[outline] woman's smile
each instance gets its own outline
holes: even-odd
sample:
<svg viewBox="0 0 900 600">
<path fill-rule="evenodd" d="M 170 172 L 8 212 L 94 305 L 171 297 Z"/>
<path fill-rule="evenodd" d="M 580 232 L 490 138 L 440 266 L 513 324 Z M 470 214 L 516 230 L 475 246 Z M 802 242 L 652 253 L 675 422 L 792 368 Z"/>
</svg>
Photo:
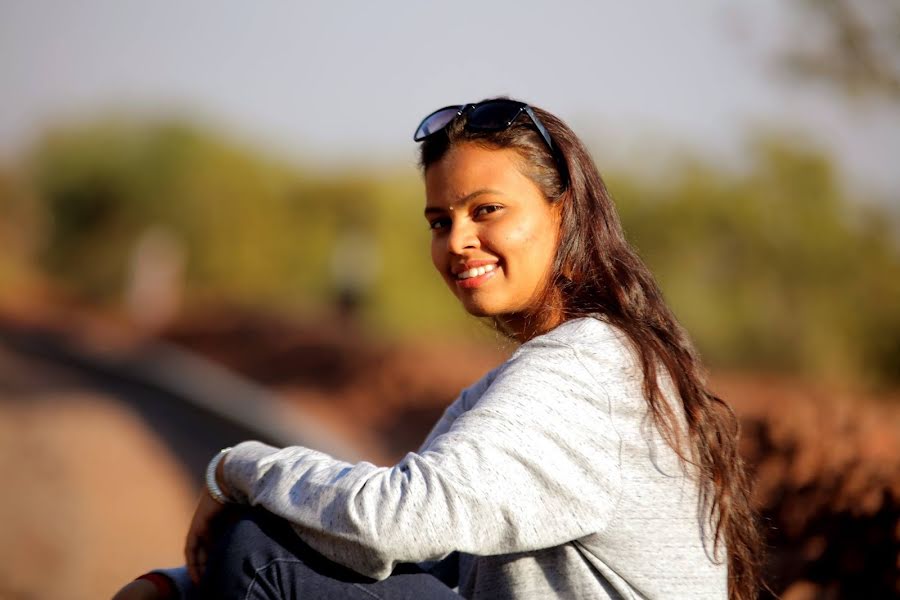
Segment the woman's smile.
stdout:
<svg viewBox="0 0 900 600">
<path fill-rule="evenodd" d="M 496 267 L 492 264 L 488 264 L 483 266 L 471 268 L 461 272 L 456 275 L 457 281 L 457 285 L 462 288 L 470 289 L 480 287 L 496 275 Z"/>
</svg>

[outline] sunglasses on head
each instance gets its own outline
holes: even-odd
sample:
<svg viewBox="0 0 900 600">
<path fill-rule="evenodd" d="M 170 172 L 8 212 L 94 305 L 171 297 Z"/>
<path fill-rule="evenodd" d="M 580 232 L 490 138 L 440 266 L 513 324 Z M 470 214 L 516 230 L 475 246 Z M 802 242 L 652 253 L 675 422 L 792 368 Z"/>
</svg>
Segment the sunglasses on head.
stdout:
<svg viewBox="0 0 900 600">
<path fill-rule="evenodd" d="M 553 155 L 563 179 L 568 178 L 565 163 L 554 145 L 547 129 L 529 106 L 522 102 L 504 99 L 497 99 L 471 104 L 446 106 L 431 113 L 422 120 L 414 133 L 414 141 L 418 142 L 442 130 L 459 116 L 466 114 L 466 129 L 473 131 L 500 131 L 508 128 L 523 112 L 527 115 L 547 145 Z"/>
</svg>

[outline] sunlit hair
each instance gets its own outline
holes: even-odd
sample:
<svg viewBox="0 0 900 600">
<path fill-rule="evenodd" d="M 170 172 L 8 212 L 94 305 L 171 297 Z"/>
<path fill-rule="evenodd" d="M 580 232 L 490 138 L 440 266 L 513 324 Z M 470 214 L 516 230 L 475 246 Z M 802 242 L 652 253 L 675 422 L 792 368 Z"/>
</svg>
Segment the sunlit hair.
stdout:
<svg viewBox="0 0 900 600">
<path fill-rule="evenodd" d="M 728 405 L 709 390 L 701 362 L 689 337 L 666 304 L 652 274 L 625 239 L 616 208 L 591 157 L 576 135 L 559 119 L 544 110 L 532 107 L 538 118 L 543 122 L 569 172 L 567 180 L 562 180 L 553 155 L 528 118 L 521 116 L 508 128 L 500 131 L 470 131 L 465 128 L 465 115 L 423 141 L 420 147 L 420 164 L 424 171 L 440 160 L 455 144 L 473 143 L 486 148 L 517 150 L 521 158 L 521 169 L 561 211 L 560 242 L 543 300 L 530 316 L 535 332 L 545 331 L 568 319 L 590 316 L 600 318 L 620 328 L 632 342 L 643 370 L 643 390 L 654 422 L 669 445 L 699 473 L 701 511 L 714 530 L 713 556 L 720 557 L 723 545 L 727 554 L 730 598 L 744 600 L 757 597 L 762 544 L 749 498 L 749 482 L 738 451 L 739 423 Z M 686 432 L 660 390 L 658 376 L 669 374 L 683 404 L 686 421 Z"/>
</svg>

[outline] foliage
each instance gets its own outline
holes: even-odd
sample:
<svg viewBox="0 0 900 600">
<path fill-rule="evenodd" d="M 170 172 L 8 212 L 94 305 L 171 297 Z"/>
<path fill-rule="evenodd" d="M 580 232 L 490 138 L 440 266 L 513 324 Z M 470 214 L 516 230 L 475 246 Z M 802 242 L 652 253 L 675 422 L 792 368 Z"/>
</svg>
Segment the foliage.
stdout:
<svg viewBox="0 0 900 600">
<path fill-rule="evenodd" d="M 431 269 L 428 253 L 429 232 L 421 215 L 422 185 L 413 172 L 313 172 L 292 167 L 209 132 L 176 123 L 105 122 L 55 132 L 37 146 L 23 172 L 33 190 L 31 211 L 9 210 L 12 195 L 0 177 L 0 217 L 30 222 L 41 252 L 33 253 L 40 268 L 89 302 L 116 304 L 124 291 L 136 242 L 147 229 L 162 227 L 181 240 L 186 252 L 185 290 L 187 303 L 226 301 L 307 312 L 331 306 L 347 288 L 363 301 L 361 313 L 369 324 L 385 332 L 457 332 L 467 320 Z M 676 311 L 711 364 L 808 372 L 832 378 L 866 376 L 900 382 L 900 265 L 896 218 L 886 208 L 853 199 L 842 189 L 829 160 L 819 151 L 770 135 L 752 143 L 753 162 L 742 172 L 728 171 L 707 160 L 692 158 L 670 166 L 666 177 L 654 180 L 629 172 L 607 174 L 629 236 L 654 271 Z M 335 248 L 349 238 L 373 241 L 356 247 L 350 261 L 337 261 Z M 350 273 L 360 264 L 368 265 L 369 274 Z"/>
<path fill-rule="evenodd" d="M 898 379 L 897 318 L 900 313 L 900 256 L 898 252 L 896 216 L 876 205 L 851 202 L 839 185 L 831 163 L 818 151 L 770 136 L 758 139 L 752 147 L 754 162 L 745 173 L 728 173 L 706 162 L 687 160 L 675 168 L 664 184 L 641 185 L 639 177 L 614 178 L 623 220 L 629 235 L 657 276 L 673 307 L 713 364 L 808 372 L 836 379 L 863 373 Z"/>
<path fill-rule="evenodd" d="M 29 284 L 31 268 L 39 242 L 42 238 L 41 224 L 44 220 L 40 212 L 40 204 L 31 192 L 22 175 L 11 170 L 0 168 L 0 291 L 18 289 Z M 0 300 L 6 300 L 0 293 Z"/>
<path fill-rule="evenodd" d="M 849 96 L 879 96 L 894 102 L 900 99 L 900 8 L 897 3 L 885 0 L 802 0 L 795 3 L 796 19 L 781 59 L 782 69 L 796 78 L 827 83 Z"/>
</svg>

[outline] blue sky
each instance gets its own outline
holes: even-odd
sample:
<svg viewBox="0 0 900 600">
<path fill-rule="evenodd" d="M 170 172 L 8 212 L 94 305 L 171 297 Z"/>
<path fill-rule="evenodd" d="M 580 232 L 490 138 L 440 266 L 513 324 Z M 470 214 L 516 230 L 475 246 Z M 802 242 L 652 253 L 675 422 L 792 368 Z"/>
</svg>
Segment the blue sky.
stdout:
<svg viewBox="0 0 900 600">
<path fill-rule="evenodd" d="M 670 2 L 666 0 L 521 2 L 460 1 L 451 3 L 384 1 L 273 2 L 90 0 L 63 3 L 46 0 L 0 0 L 0 153 L 9 157 L 27 146 L 39 132 L 56 123 L 101 115 L 108 111 L 177 114 L 203 119 L 263 145 L 319 162 L 413 162 L 412 131 L 422 115 L 439 106 L 505 93 L 542 106 L 567 119 L 594 147 L 600 161 L 635 160 L 666 158 L 667 140 L 691 146 L 710 155 L 737 158 L 748 133 L 771 124 L 786 126 L 834 150 L 850 179 L 881 190 L 900 190 L 900 123 L 896 111 L 873 102 L 850 104 L 821 88 L 796 86 L 775 75 L 774 54 L 803 24 L 778 0 Z"/>
</svg>

